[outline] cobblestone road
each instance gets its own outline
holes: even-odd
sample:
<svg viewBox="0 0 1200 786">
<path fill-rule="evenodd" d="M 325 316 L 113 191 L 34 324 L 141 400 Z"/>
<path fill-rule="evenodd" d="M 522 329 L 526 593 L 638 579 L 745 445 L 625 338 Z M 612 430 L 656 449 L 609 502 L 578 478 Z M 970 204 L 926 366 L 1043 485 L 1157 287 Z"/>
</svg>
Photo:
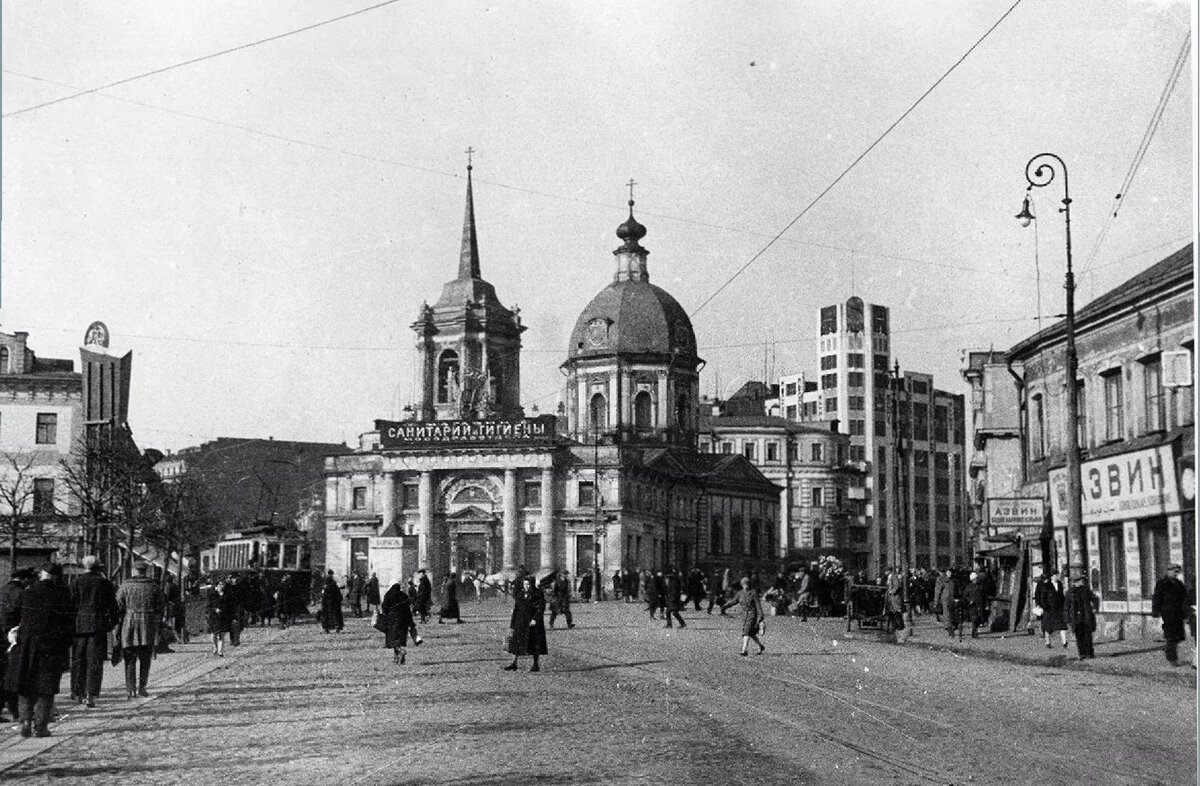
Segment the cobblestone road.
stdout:
<svg viewBox="0 0 1200 786">
<path fill-rule="evenodd" d="M 70 711 L 49 740 L 18 740 L 11 731 L 0 747 L 0 781 L 121 783 L 140 778 L 159 783 L 420 784 L 668 784 L 1179 783 L 1196 781 L 1195 689 L 1148 680 L 972 659 L 923 647 L 888 645 L 868 633 L 847 635 L 838 623 L 771 619 L 764 656 L 737 657 L 738 625 L 734 619 L 691 614 L 686 630 L 659 628 L 630 603 L 576 607 L 577 628 L 550 630 L 550 651 L 540 673 L 500 671 L 506 660 L 500 649 L 509 609 L 499 601 L 465 605 L 466 625 L 424 625 L 425 646 L 410 649 L 407 665 L 397 667 L 366 620 L 349 619 L 345 634 L 325 635 L 311 623 L 283 631 L 249 631 L 246 645 L 220 660 L 206 657 L 198 643 L 156 661 L 157 697 L 131 704 L 107 694 L 97 711 Z M 119 676 L 110 671 L 105 684 L 118 688 Z"/>
</svg>

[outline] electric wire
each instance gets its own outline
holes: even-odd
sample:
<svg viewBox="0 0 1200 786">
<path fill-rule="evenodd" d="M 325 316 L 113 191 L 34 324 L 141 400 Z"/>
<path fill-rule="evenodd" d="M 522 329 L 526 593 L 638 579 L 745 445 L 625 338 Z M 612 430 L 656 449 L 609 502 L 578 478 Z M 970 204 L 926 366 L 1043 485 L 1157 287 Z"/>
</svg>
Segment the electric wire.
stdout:
<svg viewBox="0 0 1200 786">
<path fill-rule="evenodd" d="M 1016 0 L 982 36 L 925 91 L 862 152 L 846 167 L 765 245 L 691 312 L 689 316 L 694 316 L 698 313 L 722 292 L 769 249 L 793 226 L 798 222 L 835 187 L 877 146 L 927 98 L 933 91 L 960 66 L 1020 4 L 1023 0 Z"/>
<path fill-rule="evenodd" d="M 282 33 L 190 59 L 127 77 L 99 86 L 82 90 L 71 94 L 2 114 L 3 118 L 13 117 L 122 85 L 209 60 L 264 44 L 280 40 L 370 12 L 400 2 L 400 0 L 385 0 L 380 3 Z"/>
</svg>

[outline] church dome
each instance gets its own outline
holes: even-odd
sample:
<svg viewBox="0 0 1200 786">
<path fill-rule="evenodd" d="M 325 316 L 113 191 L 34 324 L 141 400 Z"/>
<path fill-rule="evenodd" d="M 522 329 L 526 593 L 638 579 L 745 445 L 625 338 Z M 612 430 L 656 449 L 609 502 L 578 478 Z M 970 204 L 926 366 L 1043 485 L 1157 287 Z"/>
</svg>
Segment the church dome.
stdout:
<svg viewBox="0 0 1200 786">
<path fill-rule="evenodd" d="M 677 354 L 689 358 L 696 358 L 696 341 L 693 327 L 685 310 L 671 295 L 661 288 L 643 280 L 620 280 L 614 282 L 597 294 L 581 313 L 571 334 L 568 352 L 569 359 L 609 356 L 615 354 Z"/>
</svg>

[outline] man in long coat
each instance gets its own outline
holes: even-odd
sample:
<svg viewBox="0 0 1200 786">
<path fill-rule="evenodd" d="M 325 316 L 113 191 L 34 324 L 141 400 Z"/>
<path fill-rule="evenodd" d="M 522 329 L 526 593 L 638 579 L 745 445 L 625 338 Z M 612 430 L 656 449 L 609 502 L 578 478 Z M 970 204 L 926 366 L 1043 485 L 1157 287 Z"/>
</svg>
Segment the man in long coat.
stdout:
<svg viewBox="0 0 1200 786">
<path fill-rule="evenodd" d="M 394 654 L 394 664 L 404 664 L 406 657 L 406 644 L 409 634 L 413 639 L 414 645 L 419 645 L 421 640 L 417 633 L 410 600 L 402 585 L 397 581 L 389 589 L 383 598 L 380 606 L 378 627 L 385 635 L 385 646 L 392 649 Z"/>
<path fill-rule="evenodd" d="M 947 569 L 944 573 L 943 579 L 935 598 L 935 607 L 940 610 L 946 624 L 946 629 L 949 637 L 953 637 L 956 630 L 962 622 L 958 617 L 958 611 L 956 603 L 957 583 L 952 570 Z"/>
<path fill-rule="evenodd" d="M 555 571 L 550 587 L 551 591 L 549 627 L 553 628 L 556 616 L 562 614 L 566 620 L 568 629 L 574 627 L 570 606 L 571 584 L 565 574 Z"/>
<path fill-rule="evenodd" d="M 332 630 L 341 633 L 344 625 L 342 611 L 342 595 L 334 577 L 334 573 L 331 569 L 325 579 L 321 596 L 321 622 L 324 633 L 328 633 Z"/>
<path fill-rule="evenodd" d="M 5 678 L 9 659 L 5 654 L 9 650 L 8 632 L 19 624 L 19 613 L 21 598 L 26 589 L 26 585 L 36 579 L 31 568 L 21 568 L 14 572 L 8 583 L 0 591 L 0 692 L 3 696 L 3 706 L 8 709 L 15 722 L 19 715 L 19 703 L 17 694 L 8 690 L 5 686 Z"/>
<path fill-rule="evenodd" d="M 544 593 L 538 588 L 532 575 L 526 575 L 514 592 L 514 607 L 510 621 L 510 628 L 508 652 L 513 655 L 513 662 L 503 670 L 516 671 L 519 656 L 528 655 L 533 656 L 533 664 L 529 671 L 540 671 L 539 656 L 547 654 L 547 644 L 545 626 L 543 618 L 546 604 Z"/>
<path fill-rule="evenodd" d="M 60 584 L 61 567 L 47 563 L 40 569 L 38 581 L 21 595 L 18 606 L 12 612 L 18 622 L 16 644 L 10 655 L 6 684 L 6 689 L 19 696 L 20 733 L 22 737 L 50 737 L 48 726 L 53 711 L 54 697 L 59 691 L 62 673 L 68 669 L 74 618 L 69 591 Z"/>
<path fill-rule="evenodd" d="M 101 691 L 104 664 L 107 658 L 107 635 L 119 617 L 113 584 L 102 574 L 96 556 L 88 555 L 81 560 L 86 572 L 76 578 L 70 592 L 75 611 L 71 666 L 71 696 L 74 701 L 86 702 L 87 707 L 95 707 L 95 700 Z"/>
<path fill-rule="evenodd" d="M 462 624 L 459 601 L 457 597 L 458 579 L 452 571 L 446 575 L 442 585 L 442 603 L 439 610 L 438 623 L 442 624 L 444 619 L 451 619 Z"/>
<path fill-rule="evenodd" d="M 661 603 L 666 621 L 665 627 L 672 627 L 672 619 L 677 620 L 680 628 L 687 627 L 680 613 L 684 604 L 681 598 L 681 583 L 679 575 L 673 568 L 665 574 L 663 585 L 664 592 Z"/>
<path fill-rule="evenodd" d="M 1065 618 L 1076 639 L 1078 653 L 1080 660 L 1094 658 L 1093 635 L 1096 628 L 1096 613 L 1099 608 L 1099 599 L 1093 591 L 1085 585 L 1083 576 L 1072 579 L 1071 586 L 1067 591 L 1064 598 Z"/>
<path fill-rule="evenodd" d="M 381 604 L 380 583 L 377 574 L 373 572 L 366 584 L 365 595 L 366 610 L 369 614 L 373 607 L 378 610 Z"/>
<path fill-rule="evenodd" d="M 430 615 L 432 603 L 432 586 L 425 569 L 420 569 L 418 572 L 417 595 L 414 609 L 421 619 L 422 623 L 427 622 Z"/>
<path fill-rule="evenodd" d="M 1165 576 L 1156 583 L 1152 600 L 1152 616 L 1161 618 L 1165 645 L 1165 654 L 1167 661 L 1176 666 L 1178 665 L 1178 644 L 1185 640 L 1184 624 L 1195 602 L 1181 579 L 1182 569 L 1181 565 L 1171 565 Z"/>
<path fill-rule="evenodd" d="M 153 656 L 164 614 L 164 596 L 157 582 L 147 576 L 148 564 L 142 560 L 134 564 L 134 575 L 123 582 L 117 591 L 116 600 L 121 619 L 119 640 L 121 644 L 125 670 L 127 697 L 148 696 L 147 685 Z"/>
</svg>

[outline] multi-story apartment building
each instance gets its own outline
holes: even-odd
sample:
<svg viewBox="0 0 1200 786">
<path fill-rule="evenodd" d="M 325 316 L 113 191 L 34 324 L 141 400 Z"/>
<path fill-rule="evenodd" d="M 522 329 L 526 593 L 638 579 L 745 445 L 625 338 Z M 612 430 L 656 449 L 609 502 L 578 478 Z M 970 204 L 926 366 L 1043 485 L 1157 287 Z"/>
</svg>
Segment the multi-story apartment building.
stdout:
<svg viewBox="0 0 1200 786">
<path fill-rule="evenodd" d="M 1002 353 L 970 352 L 964 375 L 971 383 L 976 452 L 972 459 L 974 502 L 988 512 L 988 531 L 1005 529 L 992 520 L 997 502 L 1016 497 L 1030 513 L 1016 524 L 1026 538 L 1042 538 L 1040 560 L 1064 569 L 1069 560 L 1066 513 L 1066 434 L 1074 427 L 1081 450 L 1083 555 L 1091 586 L 1101 596 L 1102 636 L 1153 635 L 1158 627 L 1149 617 L 1153 586 L 1171 564 L 1183 564 L 1187 583 L 1195 587 L 1194 342 L 1193 245 L 1189 245 L 1081 308 L 1076 315 L 1078 422 L 1065 423 L 1065 324 L 1059 321 Z M 1044 510 L 1047 517 L 1044 538 L 1036 514 Z"/>
</svg>

